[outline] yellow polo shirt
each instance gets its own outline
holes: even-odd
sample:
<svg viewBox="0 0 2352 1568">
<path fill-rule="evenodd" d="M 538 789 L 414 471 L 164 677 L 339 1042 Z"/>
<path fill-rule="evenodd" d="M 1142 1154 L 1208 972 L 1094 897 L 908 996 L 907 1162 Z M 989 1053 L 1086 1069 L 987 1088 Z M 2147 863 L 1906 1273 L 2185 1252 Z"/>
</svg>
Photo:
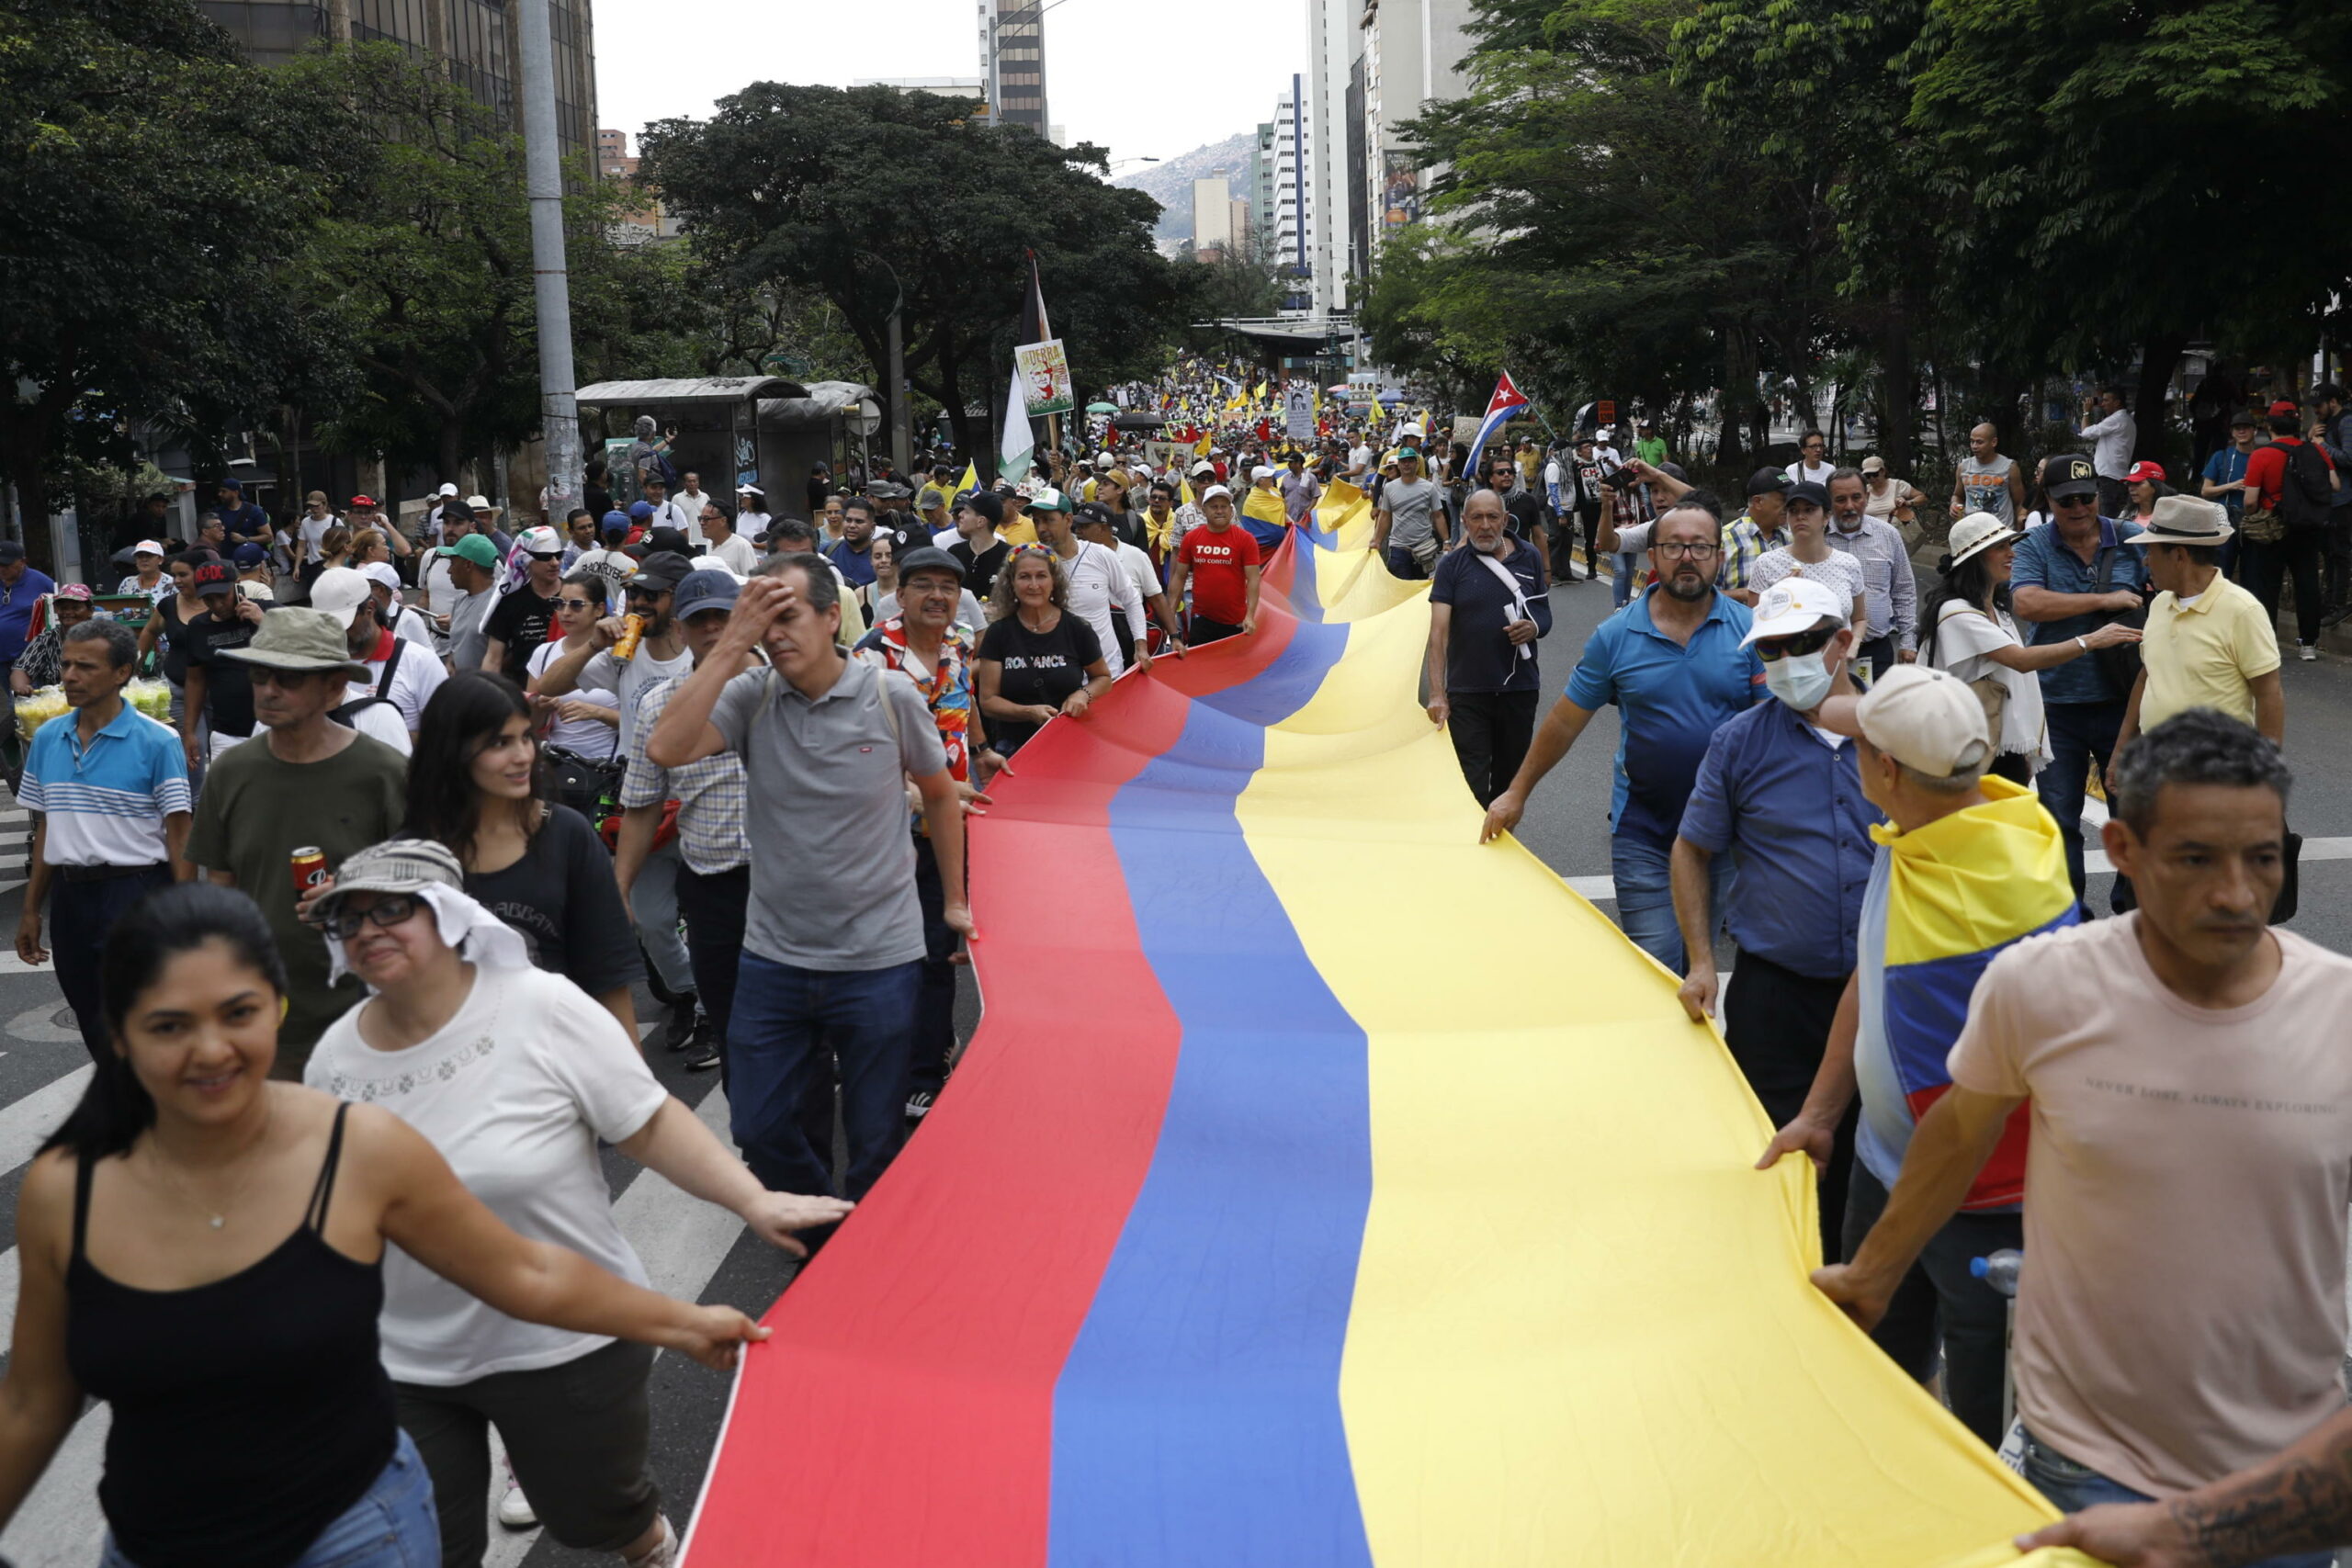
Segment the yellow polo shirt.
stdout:
<svg viewBox="0 0 2352 1568">
<path fill-rule="evenodd" d="M 2171 592 L 2160 592 L 2151 605 L 2142 648 L 2146 677 L 2138 717 L 2143 732 L 2189 707 L 2209 707 L 2252 725 L 2256 717 L 2250 682 L 2278 670 L 2281 663 L 2275 630 L 2256 597 L 2242 586 L 2217 576 L 2192 604 L 2183 604 Z"/>
</svg>

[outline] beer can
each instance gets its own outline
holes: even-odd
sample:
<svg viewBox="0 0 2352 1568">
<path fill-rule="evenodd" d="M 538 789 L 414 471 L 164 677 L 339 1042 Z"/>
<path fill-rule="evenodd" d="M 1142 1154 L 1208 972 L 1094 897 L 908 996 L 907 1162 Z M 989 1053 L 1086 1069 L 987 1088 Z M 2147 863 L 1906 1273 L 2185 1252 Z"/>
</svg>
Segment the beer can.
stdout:
<svg viewBox="0 0 2352 1568">
<path fill-rule="evenodd" d="M 290 861 L 293 885 L 298 899 L 311 892 L 324 879 L 327 870 L 327 859 L 321 848 L 314 846 L 296 847 L 291 852 Z"/>
<path fill-rule="evenodd" d="M 647 618 L 639 614 L 631 613 L 623 617 L 624 630 L 611 650 L 614 659 L 625 662 L 632 660 L 640 641 Z"/>
</svg>

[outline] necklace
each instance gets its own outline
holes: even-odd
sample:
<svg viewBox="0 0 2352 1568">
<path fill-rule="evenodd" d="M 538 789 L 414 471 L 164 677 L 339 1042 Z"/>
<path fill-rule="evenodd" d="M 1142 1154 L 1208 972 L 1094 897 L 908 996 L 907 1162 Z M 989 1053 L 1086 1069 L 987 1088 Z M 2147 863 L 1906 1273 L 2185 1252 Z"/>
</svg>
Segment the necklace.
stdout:
<svg viewBox="0 0 2352 1568">
<path fill-rule="evenodd" d="M 151 1153 L 157 1168 L 195 1210 L 205 1217 L 210 1229 L 217 1231 L 224 1228 L 228 1215 L 242 1201 L 253 1178 L 253 1167 L 258 1161 L 252 1161 L 232 1194 L 230 1201 L 217 1213 L 200 1201 L 183 1178 L 164 1160 L 158 1145 L 151 1145 Z M 257 1148 L 266 1138 L 269 1128 L 269 1116 L 275 1112 L 273 1104 L 266 1112 L 263 1130 L 256 1135 L 253 1146 Z"/>
</svg>

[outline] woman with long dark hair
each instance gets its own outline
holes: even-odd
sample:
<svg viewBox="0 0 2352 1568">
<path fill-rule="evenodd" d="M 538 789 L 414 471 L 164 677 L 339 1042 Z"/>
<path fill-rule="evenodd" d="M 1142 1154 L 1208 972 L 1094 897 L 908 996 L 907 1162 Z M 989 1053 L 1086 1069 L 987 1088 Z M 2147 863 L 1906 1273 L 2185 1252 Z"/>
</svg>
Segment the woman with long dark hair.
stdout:
<svg viewBox="0 0 2352 1568">
<path fill-rule="evenodd" d="M 446 681 L 424 706 L 411 759 L 403 834 L 435 840 L 453 852 L 465 871 L 465 891 L 523 934 L 536 965 L 570 977 L 613 1013 L 634 1041 L 639 1037 L 630 987 L 643 973 L 628 912 L 620 899 L 609 853 L 583 815 L 543 797 L 537 716 L 522 690 L 501 674 L 468 671 Z"/>
<path fill-rule="evenodd" d="M 2120 623 L 2109 623 L 2079 638 L 2025 646 L 2008 605 L 2009 580 L 2017 536 L 1996 513 L 1976 512 L 1952 526 L 1940 580 L 1927 592 L 1920 615 L 1927 630 L 1919 650 L 1920 663 L 1945 670 L 1970 684 L 1984 705 L 1996 755 L 1988 771 L 2020 784 L 2031 785 L 2033 775 L 2050 758 L 2038 671 L 2074 660 L 2101 648 L 2139 642 L 2142 633 Z"/>
<path fill-rule="evenodd" d="M 269 1079 L 287 979 L 261 912 L 243 892 L 196 881 L 159 890 L 133 908 L 109 933 L 100 964 L 112 1050 L 73 1113 L 25 1172 L 16 1235 L 23 1266 L 12 1353 L 0 1393 L 0 1526 L 19 1507 L 92 1396 L 112 1406 L 100 1506 L 111 1529 L 103 1568 L 201 1562 L 252 1568 L 410 1568 L 438 1554 L 432 1495 L 417 1449 L 399 1429 L 379 1341 L 387 1245 L 501 1313 L 560 1329 L 679 1348 L 720 1370 L 733 1366 L 740 1344 L 766 1335 L 736 1310 L 680 1303 L 620 1279 L 568 1247 L 520 1237 L 469 1192 L 428 1140 L 390 1111 Z"/>
</svg>

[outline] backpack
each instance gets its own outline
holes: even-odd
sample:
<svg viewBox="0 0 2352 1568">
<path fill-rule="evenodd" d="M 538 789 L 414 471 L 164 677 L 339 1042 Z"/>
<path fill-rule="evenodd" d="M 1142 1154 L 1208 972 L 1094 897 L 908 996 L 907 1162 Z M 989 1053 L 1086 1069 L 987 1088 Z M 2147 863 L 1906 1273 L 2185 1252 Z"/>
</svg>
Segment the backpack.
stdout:
<svg viewBox="0 0 2352 1568">
<path fill-rule="evenodd" d="M 2289 448 L 2277 511 L 2289 528 L 2324 526 L 2329 523 L 2334 497 L 2332 469 L 2325 453 L 2307 440 Z"/>
<path fill-rule="evenodd" d="M 356 719 L 358 715 L 378 705 L 390 705 L 389 692 L 407 644 L 407 639 L 396 637 L 379 679 L 373 694 L 347 701 L 332 710 L 328 716 L 333 721 L 356 729 Z"/>
</svg>

